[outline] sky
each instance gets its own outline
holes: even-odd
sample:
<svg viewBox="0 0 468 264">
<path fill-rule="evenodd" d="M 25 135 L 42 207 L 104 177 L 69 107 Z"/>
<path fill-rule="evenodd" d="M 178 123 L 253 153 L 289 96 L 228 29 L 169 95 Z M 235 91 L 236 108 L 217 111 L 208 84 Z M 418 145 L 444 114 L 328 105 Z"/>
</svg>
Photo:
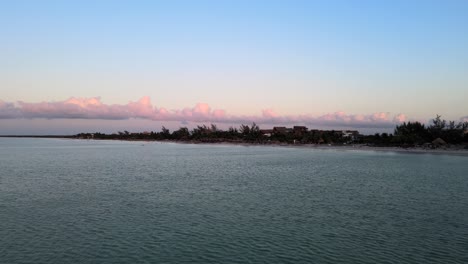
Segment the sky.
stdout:
<svg viewBox="0 0 468 264">
<path fill-rule="evenodd" d="M 347 1 L 233 1 L 178 1 L 29 1 L 0 1 L 0 134 L 70 134 L 82 132 L 157 131 L 164 125 L 172 129 L 182 126 L 216 123 L 220 128 L 255 122 L 263 128 L 279 125 L 305 125 L 310 128 L 337 129 L 356 129 L 366 132 L 391 132 L 396 124 L 407 121 L 427 122 L 438 114 L 449 120 L 468 122 L 468 1 L 367 1 L 363 0 Z"/>
</svg>

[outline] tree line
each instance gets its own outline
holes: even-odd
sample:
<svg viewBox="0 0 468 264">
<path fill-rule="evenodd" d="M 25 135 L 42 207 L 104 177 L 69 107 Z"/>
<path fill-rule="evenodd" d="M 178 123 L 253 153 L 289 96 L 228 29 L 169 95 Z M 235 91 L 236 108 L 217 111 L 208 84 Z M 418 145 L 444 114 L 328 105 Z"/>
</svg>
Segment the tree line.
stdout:
<svg viewBox="0 0 468 264">
<path fill-rule="evenodd" d="M 393 133 L 377 133 L 373 135 L 361 135 L 347 136 L 340 130 L 316 130 L 294 131 L 291 129 L 286 132 L 280 132 L 268 131 L 271 133 L 265 133 L 265 130 L 261 130 L 257 124 L 246 125 L 242 124 L 239 128 L 231 127 L 226 130 L 219 129 L 214 123 L 208 126 L 204 125 L 199 125 L 190 130 L 186 127 L 181 127 L 177 130 L 171 131 L 163 126 L 159 132 L 151 131 L 152 132 L 132 133 L 125 131 L 116 134 L 92 133 L 82 133 L 75 136 L 79 138 L 132 140 L 163 140 L 182 141 L 214 143 L 219 142 L 241 142 L 263 144 L 274 143 L 297 144 L 365 144 L 379 146 L 411 146 L 420 145 L 431 142 L 439 138 L 449 144 L 457 144 L 468 143 L 468 122 L 458 122 L 442 120 L 441 116 L 437 115 L 430 125 L 426 126 L 419 122 L 405 122 L 396 126 Z"/>
<path fill-rule="evenodd" d="M 350 142 L 350 139 L 340 136 L 341 130 L 320 131 L 318 130 L 309 131 L 302 133 L 287 132 L 285 133 L 271 133 L 265 134 L 255 122 L 250 125 L 243 124 L 238 127 L 230 127 L 226 130 L 219 129 L 215 124 L 205 125 L 199 125 L 190 130 L 185 126 L 171 132 L 170 130 L 163 126 L 159 132 L 151 131 L 152 132 L 131 133 L 127 131 L 119 132 L 117 134 L 91 133 L 81 133 L 75 136 L 76 138 L 87 139 L 106 139 L 129 140 L 159 140 L 184 141 L 209 143 L 224 142 L 265 144 L 272 143 L 299 144 L 343 143 Z"/>
<path fill-rule="evenodd" d="M 459 144 L 468 143 L 468 122 L 459 122 L 443 120 L 440 115 L 437 115 L 428 126 L 419 122 L 405 122 L 396 126 L 393 134 L 389 134 L 385 133 L 372 135 L 365 138 L 364 143 L 368 142 L 372 142 L 377 145 L 408 146 L 421 145 L 431 143 L 437 140 L 450 144 Z"/>
</svg>

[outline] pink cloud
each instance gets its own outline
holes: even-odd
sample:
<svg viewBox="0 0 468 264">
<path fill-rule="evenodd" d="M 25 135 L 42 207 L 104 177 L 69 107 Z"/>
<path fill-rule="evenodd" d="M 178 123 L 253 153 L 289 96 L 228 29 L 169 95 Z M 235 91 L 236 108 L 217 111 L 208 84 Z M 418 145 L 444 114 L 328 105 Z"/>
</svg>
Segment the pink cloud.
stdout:
<svg viewBox="0 0 468 264">
<path fill-rule="evenodd" d="M 227 118 L 226 117 L 226 111 L 221 109 L 217 109 L 215 110 L 214 110 L 212 114 L 214 118 L 219 119 Z"/>
<path fill-rule="evenodd" d="M 72 118 L 95 119 L 126 119 L 130 117 L 128 110 L 128 108 L 120 105 L 108 105 L 102 104 L 99 97 L 89 98 L 75 98 L 73 97 L 67 100 L 56 102 L 50 102 L 30 103 L 19 101 L 17 109 L 21 112 L 22 116 L 26 118 Z"/>
<path fill-rule="evenodd" d="M 402 123 L 407 121 L 407 117 L 403 114 L 399 114 L 395 116 L 393 120 L 396 123 Z"/>
<path fill-rule="evenodd" d="M 205 103 L 199 103 L 192 109 L 192 113 L 199 116 L 209 116 L 211 112 L 211 109 L 209 105 Z"/>
<path fill-rule="evenodd" d="M 129 102 L 127 105 L 127 111 L 130 113 L 131 117 L 143 118 L 147 118 L 151 119 L 156 113 L 156 112 L 152 105 L 148 96 L 146 96 L 135 102 Z"/>
<path fill-rule="evenodd" d="M 1 100 L 0 101 L 0 118 L 3 119 L 9 119 L 21 117 L 21 111 L 12 103 L 5 102 Z"/>
<path fill-rule="evenodd" d="M 389 120 L 389 113 L 381 112 L 379 113 L 374 113 L 372 116 L 372 120 L 377 121 L 375 122 L 383 121 L 385 122 Z"/>
<path fill-rule="evenodd" d="M 262 110 L 262 116 L 266 118 L 277 118 L 278 116 L 278 114 L 271 109 L 266 109 Z"/>
<path fill-rule="evenodd" d="M 106 104 L 102 102 L 100 97 L 82 98 L 77 98 L 73 97 L 63 101 L 31 103 L 20 101 L 16 103 L 10 103 L 0 100 L 0 118 L 4 119 L 9 118 L 43 118 L 54 119 L 58 118 L 73 119 L 100 119 L 107 120 L 142 119 L 162 121 L 201 122 L 240 123 L 246 123 L 255 122 L 259 124 L 281 124 L 285 125 L 296 124 L 316 125 L 350 127 L 391 127 L 398 123 L 405 122 L 407 118 L 404 114 L 400 114 L 393 116 L 386 112 L 381 112 L 364 115 L 360 114 L 358 115 L 348 114 L 342 111 L 325 114 L 321 116 L 313 116 L 309 114 L 291 115 L 281 115 L 275 112 L 271 109 L 262 110 L 261 114 L 248 116 L 240 115 L 231 115 L 222 109 L 212 109 L 207 103 L 199 103 L 194 106 L 181 109 L 169 110 L 162 107 L 158 108 L 153 106 L 149 97 L 146 96 L 135 102 L 132 101 L 127 104 Z"/>
<path fill-rule="evenodd" d="M 102 105 L 102 104 L 99 97 L 89 98 L 75 98 L 73 97 L 69 99 L 65 101 L 64 100 L 64 104 L 76 105 L 82 107 L 94 106 L 98 106 Z"/>
</svg>

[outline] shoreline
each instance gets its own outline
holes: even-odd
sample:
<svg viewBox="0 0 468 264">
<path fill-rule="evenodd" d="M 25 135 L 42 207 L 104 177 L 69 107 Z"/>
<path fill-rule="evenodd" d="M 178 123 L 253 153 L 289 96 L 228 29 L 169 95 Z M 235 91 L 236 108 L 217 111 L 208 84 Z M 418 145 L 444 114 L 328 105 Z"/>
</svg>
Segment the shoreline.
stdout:
<svg viewBox="0 0 468 264">
<path fill-rule="evenodd" d="M 463 156 L 468 156 L 468 149 L 451 149 L 443 148 L 431 149 L 415 147 L 411 148 L 393 147 L 382 147 L 361 145 L 357 144 L 353 145 L 326 145 L 304 144 L 268 144 L 242 143 L 228 142 L 210 143 L 200 142 L 202 143 L 194 142 L 166 141 L 154 141 L 163 143 L 188 144 L 199 145 L 197 144 L 210 145 L 241 146 L 248 147 L 254 146 L 263 147 L 271 147 L 292 148 L 303 149 L 326 150 L 349 151 L 365 151 L 384 152 L 408 154 L 425 154 L 440 155 Z"/>
<path fill-rule="evenodd" d="M 0 138 L 37 138 L 54 139 L 81 140 L 113 141 L 117 141 L 157 143 L 191 144 L 194 145 L 209 145 L 240 146 L 249 147 L 253 146 L 268 147 L 280 147 L 304 149 L 327 150 L 352 151 L 363 151 L 386 152 L 413 154 L 451 155 L 452 156 L 468 156 L 468 149 L 461 148 L 461 145 L 457 148 L 451 147 L 444 147 L 432 149 L 419 147 L 412 147 L 406 148 L 394 146 L 372 146 L 356 144 L 346 145 L 324 145 L 310 144 L 264 143 L 242 142 L 219 141 L 219 142 L 188 141 L 172 140 L 156 140 L 134 139 L 82 139 L 69 136 L 34 135 L 28 136 L 16 136 L 10 135 L 6 136 L 0 135 Z"/>
</svg>

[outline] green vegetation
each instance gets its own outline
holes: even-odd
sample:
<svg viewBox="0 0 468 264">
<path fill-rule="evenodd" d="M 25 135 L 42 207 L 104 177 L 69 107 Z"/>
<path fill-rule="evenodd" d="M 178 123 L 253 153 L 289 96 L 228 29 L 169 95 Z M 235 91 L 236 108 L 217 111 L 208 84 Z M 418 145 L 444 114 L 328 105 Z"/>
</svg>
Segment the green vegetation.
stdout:
<svg viewBox="0 0 468 264">
<path fill-rule="evenodd" d="M 400 125 L 397 125 L 393 135 L 384 133 L 365 137 L 361 143 L 370 143 L 375 145 L 390 146 L 407 146 L 409 147 L 419 145 L 429 144 L 433 145 L 437 139 L 438 144 L 457 144 L 468 143 L 468 122 L 459 122 L 442 120 L 438 114 L 435 119 L 433 119 L 431 124 L 427 127 L 419 122 L 406 122 Z"/>
<path fill-rule="evenodd" d="M 347 137 L 342 135 L 342 131 L 330 130 L 332 131 L 313 130 L 307 131 L 306 128 L 302 130 L 287 129 L 275 131 L 271 130 L 261 130 L 257 124 L 253 123 L 252 125 L 246 125 L 242 124 L 239 128 L 231 127 L 227 130 L 220 130 L 215 124 L 198 126 L 191 130 L 186 127 L 182 127 L 172 132 L 163 126 L 160 132 L 153 132 L 131 133 L 126 131 L 115 134 L 91 133 L 81 133 L 75 136 L 76 138 L 89 139 L 105 139 L 128 140 L 163 140 L 212 143 L 220 142 L 249 143 L 261 144 L 276 143 L 295 144 L 347 143 L 351 142 L 357 138 L 359 132 L 355 131 L 356 138 Z"/>
<path fill-rule="evenodd" d="M 131 133 L 126 131 L 115 134 L 92 133 L 82 133 L 75 136 L 76 138 L 95 139 L 140 140 L 163 140 L 212 143 L 223 142 L 266 144 L 365 144 L 375 146 L 397 146 L 408 147 L 425 145 L 429 145 L 433 146 L 443 144 L 464 144 L 468 143 L 468 122 L 458 122 L 442 120 L 438 115 L 429 126 L 416 122 L 406 122 L 396 126 L 393 134 L 384 133 L 364 136 L 355 131 L 327 130 L 309 130 L 305 127 L 301 126 L 296 126 L 292 128 L 280 127 L 274 127 L 273 129 L 261 130 L 257 124 L 247 125 L 242 125 L 238 128 L 231 127 L 227 130 L 221 130 L 215 124 L 198 126 L 191 130 L 186 127 L 182 127 L 172 132 L 163 126 L 160 132 L 153 132 Z"/>
</svg>

